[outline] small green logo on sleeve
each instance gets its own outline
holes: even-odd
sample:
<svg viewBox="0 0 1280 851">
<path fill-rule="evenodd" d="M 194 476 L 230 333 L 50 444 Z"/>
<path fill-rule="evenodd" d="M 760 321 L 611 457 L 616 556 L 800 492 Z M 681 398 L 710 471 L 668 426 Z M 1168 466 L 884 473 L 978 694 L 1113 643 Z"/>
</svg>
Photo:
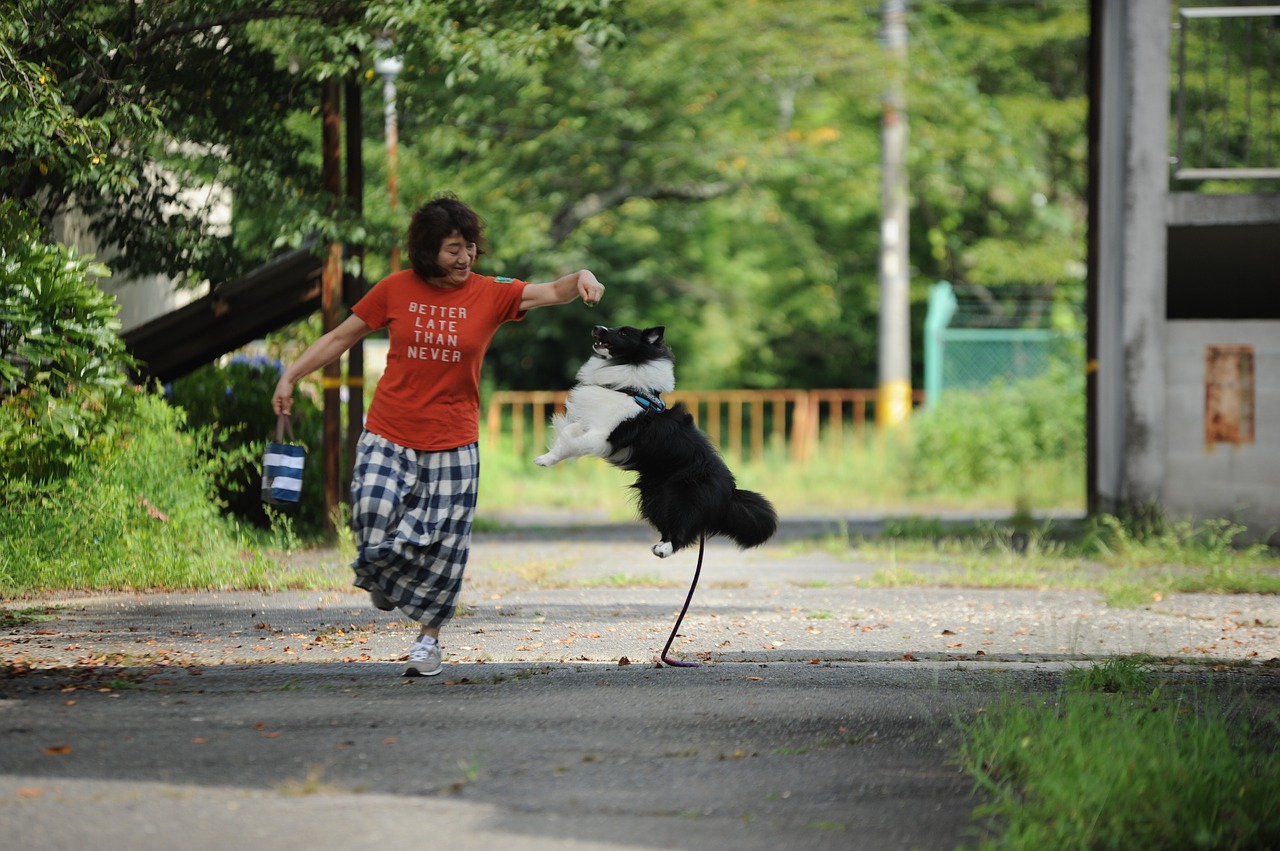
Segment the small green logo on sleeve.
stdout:
<svg viewBox="0 0 1280 851">
<path fill-rule="evenodd" d="M 495 281 L 499 283 L 508 284 L 512 283 L 516 280 L 511 277 L 500 276 L 496 276 Z"/>
</svg>

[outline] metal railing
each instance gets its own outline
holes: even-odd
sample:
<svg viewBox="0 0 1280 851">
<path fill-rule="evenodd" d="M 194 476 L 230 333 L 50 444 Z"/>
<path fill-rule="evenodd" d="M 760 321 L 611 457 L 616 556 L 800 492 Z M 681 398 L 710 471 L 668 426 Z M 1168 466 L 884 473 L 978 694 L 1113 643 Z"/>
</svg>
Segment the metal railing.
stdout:
<svg viewBox="0 0 1280 851">
<path fill-rule="evenodd" d="M 812 390 L 737 390 L 677 391 L 664 397 L 668 404 L 684 402 L 699 425 L 728 458 L 762 461 L 768 447 L 786 452 L 792 460 L 803 461 L 812 458 L 820 444 L 835 455 L 865 437 L 868 422 L 873 420 L 878 391 L 865 389 L 816 389 Z M 567 391 L 495 391 L 487 398 L 485 439 L 494 448 L 509 437 L 509 445 L 516 456 L 545 450 L 549 436 L 549 418 L 553 413 L 563 411 Z M 924 391 L 913 392 L 913 403 L 918 406 L 924 402 Z"/>
<path fill-rule="evenodd" d="M 1175 178 L 1179 180 L 1231 179 L 1280 179 L 1280 87 L 1276 75 L 1280 49 L 1280 5 L 1184 8 L 1179 11 L 1177 72 Z"/>
</svg>

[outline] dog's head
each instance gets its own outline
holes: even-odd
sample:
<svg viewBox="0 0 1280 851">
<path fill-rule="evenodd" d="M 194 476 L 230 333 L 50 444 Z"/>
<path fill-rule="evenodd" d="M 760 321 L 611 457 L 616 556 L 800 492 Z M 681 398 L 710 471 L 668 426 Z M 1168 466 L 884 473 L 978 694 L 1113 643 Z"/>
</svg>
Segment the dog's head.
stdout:
<svg viewBox="0 0 1280 851">
<path fill-rule="evenodd" d="M 594 326 L 591 331 L 593 352 L 600 357 L 629 364 L 641 364 L 657 360 L 672 359 L 671 351 L 664 341 L 665 326 L 658 326 L 642 329 L 629 326 L 608 327 L 604 326 Z"/>
</svg>

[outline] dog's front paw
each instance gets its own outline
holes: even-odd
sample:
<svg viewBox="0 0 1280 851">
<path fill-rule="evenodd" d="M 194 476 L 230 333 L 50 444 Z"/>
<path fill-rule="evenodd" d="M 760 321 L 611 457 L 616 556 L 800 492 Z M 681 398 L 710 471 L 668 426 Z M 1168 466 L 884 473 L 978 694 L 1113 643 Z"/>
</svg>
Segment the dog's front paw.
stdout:
<svg viewBox="0 0 1280 851">
<path fill-rule="evenodd" d="M 665 558 L 671 555 L 674 550 L 673 545 L 668 541 L 663 541 L 650 548 L 654 555 L 660 558 Z"/>
<path fill-rule="evenodd" d="M 534 463 L 539 466 L 545 467 L 549 467 L 553 466 L 561 460 L 559 457 L 552 453 L 546 453 L 534 459 Z"/>
</svg>

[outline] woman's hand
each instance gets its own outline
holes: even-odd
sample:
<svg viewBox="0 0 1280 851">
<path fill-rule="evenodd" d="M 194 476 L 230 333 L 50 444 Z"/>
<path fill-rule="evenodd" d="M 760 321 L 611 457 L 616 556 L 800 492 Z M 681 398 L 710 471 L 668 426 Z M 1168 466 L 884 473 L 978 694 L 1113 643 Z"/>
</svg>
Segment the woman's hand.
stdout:
<svg viewBox="0 0 1280 851">
<path fill-rule="evenodd" d="M 276 386 L 272 400 L 273 410 L 279 415 L 291 415 L 293 399 L 294 382 L 290 381 L 282 375 Z"/>
<path fill-rule="evenodd" d="M 585 305 L 589 307 L 595 307 L 603 296 L 605 287 L 595 278 L 594 274 L 587 270 L 581 270 L 578 275 L 577 290 Z"/>
</svg>

